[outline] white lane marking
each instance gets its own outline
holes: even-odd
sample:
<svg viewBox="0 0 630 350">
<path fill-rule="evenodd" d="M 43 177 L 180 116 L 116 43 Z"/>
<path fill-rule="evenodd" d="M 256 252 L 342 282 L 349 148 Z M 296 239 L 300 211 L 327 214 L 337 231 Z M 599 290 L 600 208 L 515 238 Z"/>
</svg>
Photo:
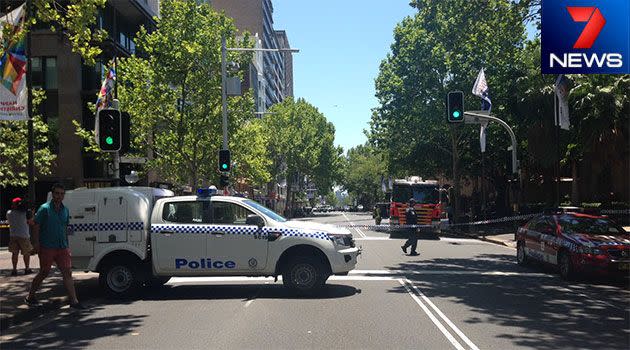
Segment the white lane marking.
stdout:
<svg viewBox="0 0 630 350">
<path fill-rule="evenodd" d="M 425 313 L 430 319 L 438 328 L 454 347 L 459 350 L 466 350 L 433 314 L 428 308 L 409 287 L 407 284 L 410 283 L 408 279 L 398 279 L 399 283 L 405 288 L 408 293 L 413 299 L 422 309 Z"/>
<path fill-rule="evenodd" d="M 453 323 L 445 314 L 435 306 L 435 304 L 430 301 L 428 297 L 421 292 L 411 281 L 407 280 L 412 287 L 415 291 L 426 303 L 430 305 L 433 309 L 447 324 L 459 336 L 471 349 L 476 350 L 480 349 L 457 327 Z"/>
<path fill-rule="evenodd" d="M 411 271 L 412 270 L 351 270 L 347 276 L 330 276 L 329 280 L 342 281 L 381 281 L 402 278 L 406 275 L 466 275 L 489 276 L 516 277 L 542 277 L 555 278 L 555 276 L 542 273 L 527 273 L 513 272 L 491 271 L 442 270 Z M 169 280 L 168 285 L 222 282 L 263 282 L 270 283 L 274 282 L 274 277 L 257 277 L 235 276 L 213 277 L 174 277 Z M 278 280 L 281 281 L 282 277 L 278 275 Z"/>
<path fill-rule="evenodd" d="M 358 228 L 354 227 L 352 228 L 358 233 L 360 237 L 364 238 L 368 237 Z M 343 217 L 351 224 L 349 225 L 355 226 L 355 224 L 351 221 L 350 220 L 346 215 L 346 214 L 342 212 Z"/>
</svg>

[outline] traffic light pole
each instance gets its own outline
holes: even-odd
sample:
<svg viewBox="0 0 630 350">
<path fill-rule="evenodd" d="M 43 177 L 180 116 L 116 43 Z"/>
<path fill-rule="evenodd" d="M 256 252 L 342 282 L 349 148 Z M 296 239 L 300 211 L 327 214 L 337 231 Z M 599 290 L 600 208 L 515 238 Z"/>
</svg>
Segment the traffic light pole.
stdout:
<svg viewBox="0 0 630 350">
<path fill-rule="evenodd" d="M 226 80 L 227 70 L 226 66 L 227 54 L 226 40 L 225 36 L 222 36 L 221 51 L 221 80 L 222 102 L 222 117 L 223 139 L 222 150 L 228 150 L 228 134 L 227 101 Z"/>
<path fill-rule="evenodd" d="M 509 125 L 499 118 L 493 117 L 488 114 L 484 114 L 479 112 L 464 112 L 464 120 L 466 124 L 480 124 L 485 121 L 494 121 L 498 123 L 504 127 L 508 132 L 510 136 L 512 145 L 512 174 L 519 174 L 519 166 L 517 156 L 517 147 L 515 134 Z"/>
</svg>

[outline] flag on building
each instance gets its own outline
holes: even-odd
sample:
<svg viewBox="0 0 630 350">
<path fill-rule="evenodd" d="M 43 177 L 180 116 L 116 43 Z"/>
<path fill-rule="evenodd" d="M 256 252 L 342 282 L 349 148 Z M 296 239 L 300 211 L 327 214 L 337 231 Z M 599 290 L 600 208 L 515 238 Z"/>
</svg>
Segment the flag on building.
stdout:
<svg viewBox="0 0 630 350">
<path fill-rule="evenodd" d="M 486 80 L 485 75 L 483 68 L 482 68 L 479 73 L 473 86 L 472 93 L 477 96 L 481 97 L 482 100 L 481 109 L 482 110 L 490 112 L 492 105 L 489 94 L 489 87 Z M 480 143 L 481 153 L 485 152 L 486 146 L 486 132 L 487 124 L 482 124 L 480 128 Z"/>
<path fill-rule="evenodd" d="M 96 103 L 96 107 L 97 111 L 104 108 L 110 108 L 113 104 L 115 83 L 116 79 L 115 65 L 112 65 L 109 69 L 102 84 Z"/>
<path fill-rule="evenodd" d="M 557 103 L 555 125 L 559 124 L 560 128 L 565 130 L 569 130 L 570 126 L 569 111 L 568 99 L 569 91 L 569 81 L 564 75 L 560 74 L 557 79 L 554 87 L 555 95 L 557 99 Z"/>
<path fill-rule="evenodd" d="M 0 71 L 2 75 L 0 87 L 0 120 L 29 120 L 28 101 L 28 92 L 26 82 L 26 77 L 27 61 L 25 47 L 26 49 L 26 35 L 22 32 L 24 25 L 26 15 L 25 4 L 22 5 L 0 18 L 0 27 L 9 29 L 9 37 L 3 37 L 4 32 L 0 32 L 0 39 L 2 43 L 4 51 L 0 60 Z"/>
</svg>

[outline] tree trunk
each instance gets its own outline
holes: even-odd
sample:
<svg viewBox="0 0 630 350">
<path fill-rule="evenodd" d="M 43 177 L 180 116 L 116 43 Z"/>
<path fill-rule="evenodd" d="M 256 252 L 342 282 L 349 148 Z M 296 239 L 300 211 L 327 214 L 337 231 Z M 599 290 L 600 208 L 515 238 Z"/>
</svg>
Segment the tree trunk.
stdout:
<svg viewBox="0 0 630 350">
<path fill-rule="evenodd" d="M 578 172 L 577 161 L 572 159 L 571 163 L 572 175 L 572 192 L 571 190 L 572 205 L 574 205 L 578 206 L 580 204 L 579 191 Z"/>
</svg>

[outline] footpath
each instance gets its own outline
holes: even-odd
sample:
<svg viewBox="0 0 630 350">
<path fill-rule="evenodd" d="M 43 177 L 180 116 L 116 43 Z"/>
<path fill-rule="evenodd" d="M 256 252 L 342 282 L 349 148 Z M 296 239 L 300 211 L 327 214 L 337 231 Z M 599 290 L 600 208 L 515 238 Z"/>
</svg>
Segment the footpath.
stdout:
<svg viewBox="0 0 630 350">
<path fill-rule="evenodd" d="M 49 276 L 43 283 L 37 294 L 38 299 L 42 302 L 41 306 L 31 307 L 24 303 L 24 298 L 28 293 L 32 280 L 39 271 L 39 256 L 31 256 L 30 267 L 34 272 L 24 276 L 24 263 L 21 254 L 18 261 L 18 276 L 11 276 L 12 267 L 11 254 L 4 246 L 0 251 L 0 333 L 9 328 L 37 318 L 68 305 L 67 295 L 60 272 L 54 266 Z M 100 294 L 98 290 L 98 273 L 72 272 L 79 300 L 83 302 Z"/>
</svg>

